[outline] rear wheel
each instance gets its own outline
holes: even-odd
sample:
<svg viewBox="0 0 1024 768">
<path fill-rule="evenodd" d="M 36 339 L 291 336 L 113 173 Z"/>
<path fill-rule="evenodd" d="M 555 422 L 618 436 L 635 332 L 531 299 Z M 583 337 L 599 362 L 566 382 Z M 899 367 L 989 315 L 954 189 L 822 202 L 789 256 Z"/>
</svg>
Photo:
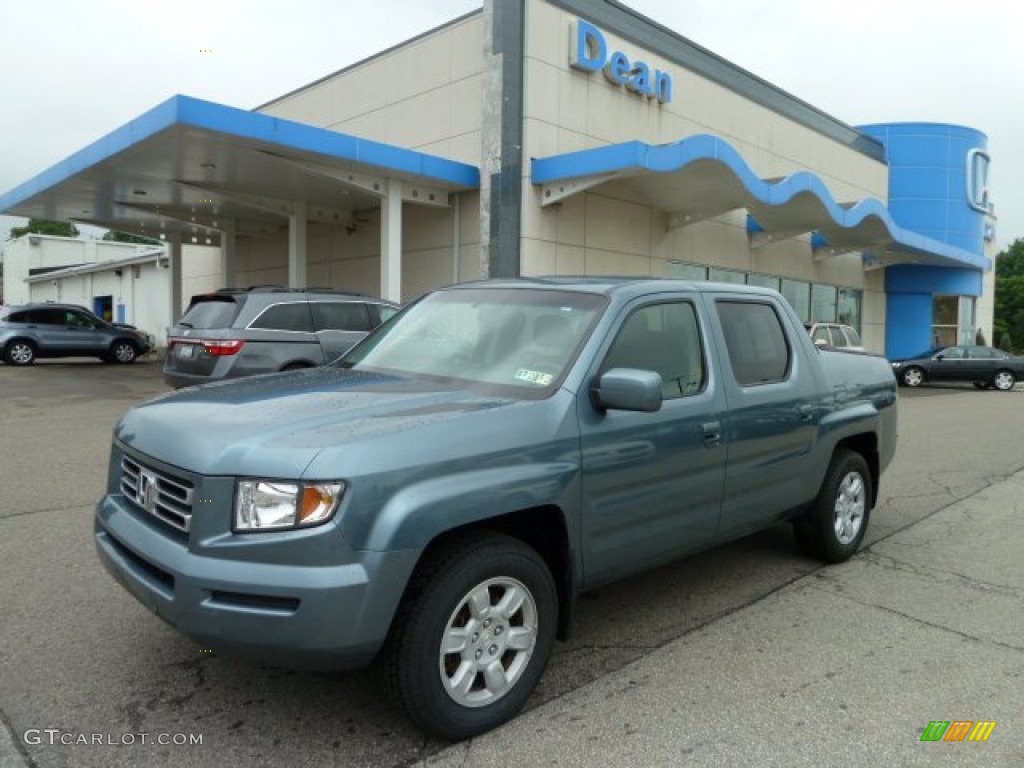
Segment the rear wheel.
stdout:
<svg viewBox="0 0 1024 768">
<path fill-rule="evenodd" d="M 991 384 L 999 391 L 1007 391 L 1012 390 L 1016 382 L 1014 374 L 1008 370 L 999 370 L 993 377 Z"/>
<path fill-rule="evenodd" d="M 393 625 L 387 660 L 390 685 L 409 716 L 421 728 L 444 739 L 459 740 L 482 733 L 510 719 L 521 709 L 542 675 L 554 643 L 558 610 L 555 584 L 546 563 L 534 549 L 507 535 L 477 533 L 453 538 L 428 554 L 418 568 Z"/>
<path fill-rule="evenodd" d="M 23 366 L 33 364 L 36 358 L 36 350 L 34 345 L 29 341 L 17 339 L 10 342 L 5 346 L 3 353 L 3 358 L 5 362 L 12 365 Z"/>
<path fill-rule="evenodd" d="M 111 361 L 122 364 L 126 364 L 134 362 L 137 357 L 138 353 L 137 347 L 132 342 L 125 340 L 119 340 L 114 342 L 108 354 Z"/>
<path fill-rule="evenodd" d="M 828 563 L 842 562 L 854 554 L 863 540 L 869 519 L 872 494 L 872 481 L 867 463 L 861 455 L 850 450 L 840 449 L 834 455 L 820 492 L 811 509 L 793 525 L 798 546 L 805 554 Z"/>
<path fill-rule="evenodd" d="M 918 387 L 924 382 L 924 374 L 922 369 L 916 366 L 912 366 L 904 370 L 901 375 L 901 380 L 904 385 L 910 387 Z"/>
</svg>

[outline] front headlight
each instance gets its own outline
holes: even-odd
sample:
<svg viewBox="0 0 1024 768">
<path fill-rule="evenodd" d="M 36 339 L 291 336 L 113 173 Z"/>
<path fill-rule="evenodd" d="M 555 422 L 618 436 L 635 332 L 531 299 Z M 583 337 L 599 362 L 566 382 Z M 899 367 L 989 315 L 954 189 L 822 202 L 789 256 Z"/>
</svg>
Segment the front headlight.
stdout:
<svg viewBox="0 0 1024 768">
<path fill-rule="evenodd" d="M 234 516 L 234 530 L 240 532 L 275 530 L 315 526 L 330 520 L 338 506 L 344 491 L 344 483 L 295 483 L 270 480 L 239 480 L 236 489 Z"/>
</svg>

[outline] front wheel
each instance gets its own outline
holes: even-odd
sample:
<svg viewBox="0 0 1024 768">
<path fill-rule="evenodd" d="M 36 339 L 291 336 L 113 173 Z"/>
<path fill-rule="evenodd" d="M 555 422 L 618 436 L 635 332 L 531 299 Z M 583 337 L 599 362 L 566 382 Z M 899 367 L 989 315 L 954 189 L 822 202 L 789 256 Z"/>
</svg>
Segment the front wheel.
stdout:
<svg viewBox="0 0 1024 768">
<path fill-rule="evenodd" d="M 477 533 L 453 538 L 428 554 L 414 576 L 392 629 L 387 660 L 391 687 L 411 719 L 424 730 L 443 739 L 458 740 L 478 735 L 510 719 L 519 711 L 536 686 L 549 659 L 555 638 L 558 608 L 556 588 L 548 566 L 535 550 L 510 536 Z"/>
<path fill-rule="evenodd" d="M 904 385 L 910 387 L 918 387 L 924 382 L 924 374 L 922 369 L 918 367 L 909 367 L 901 373 L 901 380 Z"/>
<path fill-rule="evenodd" d="M 1008 370 L 1000 370 L 994 375 L 991 383 L 998 391 L 1007 391 L 1012 390 L 1016 382 L 1014 374 Z"/>
<path fill-rule="evenodd" d="M 869 519 L 872 495 L 872 481 L 867 461 L 858 453 L 841 448 L 834 456 L 818 496 L 809 511 L 794 523 L 794 531 L 798 545 L 805 554 L 828 563 L 836 563 L 844 561 L 854 554 L 863 540 Z"/>
</svg>

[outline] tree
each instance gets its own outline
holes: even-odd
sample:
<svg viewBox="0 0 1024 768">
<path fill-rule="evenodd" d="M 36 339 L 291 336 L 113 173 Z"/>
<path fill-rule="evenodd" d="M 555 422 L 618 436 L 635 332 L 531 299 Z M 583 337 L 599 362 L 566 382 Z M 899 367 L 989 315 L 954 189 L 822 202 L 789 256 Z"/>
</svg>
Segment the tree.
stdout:
<svg viewBox="0 0 1024 768">
<path fill-rule="evenodd" d="M 996 255 L 995 304 L 993 337 L 999 340 L 999 346 L 1007 351 L 1012 351 L 1013 340 L 1024 339 L 1024 239 L 1017 239 L 1007 249 Z"/>
<path fill-rule="evenodd" d="M 110 230 L 103 235 L 102 240 L 108 241 L 149 245 L 162 245 L 162 241 L 154 238 L 118 231 Z"/>
<path fill-rule="evenodd" d="M 39 234 L 66 237 L 76 237 L 80 234 L 74 223 L 68 222 L 31 218 L 26 226 L 11 227 L 9 237 L 12 239 L 20 237 L 26 234 Z"/>
</svg>

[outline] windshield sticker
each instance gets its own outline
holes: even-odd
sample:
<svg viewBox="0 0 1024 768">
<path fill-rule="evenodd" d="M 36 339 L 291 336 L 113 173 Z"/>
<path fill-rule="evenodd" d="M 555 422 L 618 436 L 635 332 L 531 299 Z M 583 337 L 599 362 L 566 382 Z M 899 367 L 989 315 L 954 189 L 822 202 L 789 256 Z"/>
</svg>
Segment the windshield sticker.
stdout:
<svg viewBox="0 0 1024 768">
<path fill-rule="evenodd" d="M 518 369 L 515 375 L 515 379 L 544 386 L 550 385 L 554 379 L 553 374 L 544 373 L 527 369 Z"/>
</svg>

